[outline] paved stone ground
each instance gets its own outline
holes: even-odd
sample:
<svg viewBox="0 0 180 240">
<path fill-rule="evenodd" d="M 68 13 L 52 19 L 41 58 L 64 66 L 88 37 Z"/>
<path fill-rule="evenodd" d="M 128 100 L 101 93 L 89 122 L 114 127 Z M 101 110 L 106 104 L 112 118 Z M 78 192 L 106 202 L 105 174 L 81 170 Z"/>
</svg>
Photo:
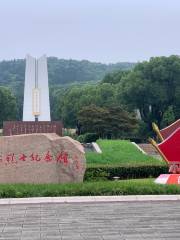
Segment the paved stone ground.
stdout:
<svg viewBox="0 0 180 240">
<path fill-rule="evenodd" d="M 136 202 L 102 203 L 82 203 L 46 204 L 0 205 L 0 239 L 7 240 L 58 240 L 125 240 L 136 240 L 141 239 L 145 240 L 172 239 L 180 239 L 180 201 L 166 201 L 152 202 L 148 202 Z"/>
</svg>

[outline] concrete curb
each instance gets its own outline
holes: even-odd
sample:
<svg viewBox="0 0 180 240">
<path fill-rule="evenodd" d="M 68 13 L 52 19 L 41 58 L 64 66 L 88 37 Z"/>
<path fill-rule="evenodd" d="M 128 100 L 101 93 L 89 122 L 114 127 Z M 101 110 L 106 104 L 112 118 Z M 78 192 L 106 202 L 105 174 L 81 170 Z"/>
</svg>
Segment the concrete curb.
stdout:
<svg viewBox="0 0 180 240">
<path fill-rule="evenodd" d="M 92 142 L 92 146 L 93 146 L 97 153 L 102 154 L 102 151 L 99 146 L 96 142 Z"/>
<path fill-rule="evenodd" d="M 134 142 L 131 142 L 139 151 L 146 155 L 148 155 L 139 145 Z"/>
<path fill-rule="evenodd" d="M 55 203 L 96 203 L 117 202 L 126 202 L 153 201 L 180 201 L 180 195 L 134 195 L 130 196 L 87 196 L 67 197 L 43 197 L 23 198 L 14 198 L 0 199 L 0 205 L 4 205 L 25 204 L 34 204 Z"/>
</svg>

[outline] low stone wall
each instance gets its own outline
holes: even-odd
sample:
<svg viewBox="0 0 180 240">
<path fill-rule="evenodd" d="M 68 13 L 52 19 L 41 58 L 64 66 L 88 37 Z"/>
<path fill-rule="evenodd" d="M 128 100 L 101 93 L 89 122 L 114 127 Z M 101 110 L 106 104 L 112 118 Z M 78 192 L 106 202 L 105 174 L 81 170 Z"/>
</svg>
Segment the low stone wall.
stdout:
<svg viewBox="0 0 180 240">
<path fill-rule="evenodd" d="M 24 134 L 43 133 L 56 133 L 57 135 L 62 136 L 62 132 L 63 126 L 62 122 L 58 121 L 17 121 L 4 121 L 3 124 L 3 134 L 4 136 L 19 135 Z"/>
<path fill-rule="evenodd" d="M 0 137 L 0 183 L 54 183 L 77 182 L 82 182 L 84 176 L 86 165 L 84 150 L 80 143 L 74 140 L 69 137 L 60 137 L 53 133 L 51 134 L 38 134 L 16 135 L 12 136 Z"/>
</svg>

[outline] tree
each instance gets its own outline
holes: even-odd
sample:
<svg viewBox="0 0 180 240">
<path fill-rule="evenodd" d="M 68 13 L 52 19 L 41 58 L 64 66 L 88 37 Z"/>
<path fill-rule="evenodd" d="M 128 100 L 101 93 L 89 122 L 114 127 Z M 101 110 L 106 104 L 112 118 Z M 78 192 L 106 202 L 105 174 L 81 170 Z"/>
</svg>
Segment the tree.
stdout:
<svg viewBox="0 0 180 240">
<path fill-rule="evenodd" d="M 145 62 L 137 64 L 133 70 L 128 75 L 124 77 L 119 84 L 118 89 L 118 95 L 117 97 L 120 102 L 128 105 L 130 109 L 138 109 L 140 113 L 142 120 L 150 127 L 152 121 L 156 121 L 160 126 L 164 114 L 167 110 L 169 106 L 173 106 L 175 113 L 178 113 L 180 109 L 180 58 L 177 56 L 172 56 L 168 57 L 159 57 L 151 58 L 149 62 Z"/>
<path fill-rule="evenodd" d="M 121 70 L 119 71 L 106 74 L 102 81 L 102 83 L 106 83 L 115 84 L 119 83 L 123 77 L 124 77 L 130 73 L 130 70 Z"/>
<path fill-rule="evenodd" d="M 169 106 L 168 108 L 163 115 L 163 116 L 161 124 L 161 128 L 163 128 L 173 123 L 174 121 L 175 123 L 175 116 L 173 108 L 173 106 Z"/>
<path fill-rule="evenodd" d="M 86 132 L 94 133 L 98 134 L 98 136 L 103 138 L 106 137 L 115 138 L 129 136 L 127 137 L 132 136 L 134 132 L 137 128 L 137 121 L 134 116 L 125 111 L 120 107 L 100 107 L 93 105 L 88 106 L 84 107 L 79 111 L 78 116 L 78 120 L 81 125 L 82 125 L 82 129 L 83 133 L 88 133 Z"/>
<path fill-rule="evenodd" d="M 3 121 L 11 120 L 15 120 L 17 116 L 17 110 L 16 99 L 9 89 L 8 89 L 4 87 L 0 86 L 0 127 L 2 127 L 3 123 Z"/>
<path fill-rule="evenodd" d="M 100 107 L 107 106 L 105 107 L 116 105 L 116 99 L 115 94 L 116 90 L 115 87 L 110 84 L 104 83 L 105 84 L 74 86 L 67 89 L 66 89 L 63 94 L 62 91 L 54 91 L 53 96 L 54 94 L 54 99 L 52 96 L 50 100 L 56 104 L 52 104 L 52 108 L 53 116 L 54 119 L 62 119 L 66 127 L 75 127 L 77 122 L 77 113 L 84 107 L 93 104 Z"/>
</svg>

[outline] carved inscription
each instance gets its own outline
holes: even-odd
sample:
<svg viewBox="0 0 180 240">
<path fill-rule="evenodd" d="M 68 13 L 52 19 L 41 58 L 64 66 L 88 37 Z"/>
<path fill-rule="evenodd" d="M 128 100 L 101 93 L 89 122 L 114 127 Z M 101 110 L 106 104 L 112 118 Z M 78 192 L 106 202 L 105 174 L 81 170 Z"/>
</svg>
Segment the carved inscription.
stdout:
<svg viewBox="0 0 180 240">
<path fill-rule="evenodd" d="M 26 162 L 28 161 L 36 163 L 38 162 L 45 163 L 55 163 L 62 164 L 65 166 L 69 166 L 70 164 L 70 158 L 72 158 L 74 163 L 74 168 L 77 170 L 81 170 L 82 168 L 82 167 L 79 160 L 77 155 L 76 155 L 72 157 L 66 152 L 64 151 L 58 152 L 56 156 L 52 156 L 54 155 L 48 150 L 45 154 L 39 154 L 34 152 L 28 155 L 23 153 L 19 153 L 21 154 L 15 156 L 15 153 L 9 153 L 5 155 L 1 154 L 0 155 L 0 164 L 10 165 L 15 164 L 17 164 L 21 162 Z"/>
</svg>

